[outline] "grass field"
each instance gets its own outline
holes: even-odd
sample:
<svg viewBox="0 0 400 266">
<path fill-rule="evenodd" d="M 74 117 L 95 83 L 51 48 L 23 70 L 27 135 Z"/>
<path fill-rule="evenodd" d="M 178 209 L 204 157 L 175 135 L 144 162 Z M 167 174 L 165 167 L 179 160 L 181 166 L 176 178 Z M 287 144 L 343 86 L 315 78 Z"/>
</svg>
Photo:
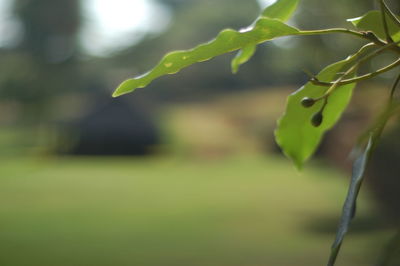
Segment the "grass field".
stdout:
<svg viewBox="0 0 400 266">
<path fill-rule="evenodd" d="M 300 174 L 285 160 L 258 156 L 242 155 L 216 160 L 191 160 L 180 157 L 139 159 L 135 158 L 2 158 L 0 165 L 0 265 L 9 266 L 159 266 L 255 266 L 324 265 L 328 253 L 347 184 L 347 180 L 331 170 L 313 167 Z M 373 265 L 371 261 L 380 252 L 379 247 L 390 231 L 352 232 L 346 240 L 338 265 Z M 366 197 L 360 202 L 359 217 L 354 223 L 369 225 L 374 213 Z"/>
</svg>

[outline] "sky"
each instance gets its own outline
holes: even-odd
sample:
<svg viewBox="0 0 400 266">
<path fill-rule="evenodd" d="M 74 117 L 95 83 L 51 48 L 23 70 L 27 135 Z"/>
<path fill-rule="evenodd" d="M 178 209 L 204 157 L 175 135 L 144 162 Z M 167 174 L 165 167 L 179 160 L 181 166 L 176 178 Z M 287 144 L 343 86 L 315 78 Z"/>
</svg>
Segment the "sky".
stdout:
<svg viewBox="0 0 400 266">
<path fill-rule="evenodd" d="M 18 39 L 18 34 L 16 33 L 20 32 L 21 28 L 16 19 L 12 16 L 10 11 L 11 9 L 11 0 L 0 0 L 0 47 L 8 45 L 13 43 L 17 41 Z"/>
<path fill-rule="evenodd" d="M 170 14 L 168 10 L 153 0 L 82 0 L 84 13 L 83 26 L 80 35 L 80 39 L 83 49 L 88 53 L 92 55 L 106 55 L 128 46 L 137 41 L 146 33 L 156 33 L 164 30 L 168 25 L 170 18 Z M 19 34 L 22 28 L 17 19 L 11 14 L 12 0 L 0 0 L 0 47 L 11 46 L 18 41 Z"/>
<path fill-rule="evenodd" d="M 138 41 L 147 33 L 155 33 L 163 31 L 168 25 L 171 15 L 169 11 L 154 0 L 83 0 L 84 21 L 80 36 L 80 40 L 83 48 L 87 53 L 96 56 L 107 55 L 124 48 Z M 0 0 L 0 47 L 10 45 L 18 41 L 18 32 L 21 32 L 21 27 L 11 13 L 11 4 L 12 0 Z M 270 3 L 274 0 L 258 0 L 262 6 Z"/>
<path fill-rule="evenodd" d="M 170 14 L 163 6 L 152 0 L 84 0 L 84 7 L 85 18 L 81 35 L 81 40 L 84 48 L 90 53 L 96 55 L 107 54 L 131 45 L 139 40 L 147 33 L 155 33 L 163 31 L 168 25 Z"/>
</svg>

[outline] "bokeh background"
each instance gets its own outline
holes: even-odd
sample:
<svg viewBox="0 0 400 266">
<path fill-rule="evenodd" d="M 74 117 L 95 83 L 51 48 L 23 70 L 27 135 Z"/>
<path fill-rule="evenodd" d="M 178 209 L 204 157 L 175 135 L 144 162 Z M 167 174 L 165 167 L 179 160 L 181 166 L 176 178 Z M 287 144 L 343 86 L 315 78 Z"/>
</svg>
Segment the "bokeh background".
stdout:
<svg viewBox="0 0 400 266">
<path fill-rule="evenodd" d="M 393 73 L 359 86 L 351 106 L 338 126 L 327 135 L 315 159 L 300 173 L 280 153 L 272 138 L 275 122 L 284 109 L 285 97 L 308 80 L 306 72 L 317 73 L 321 68 L 354 52 L 361 42 L 341 35 L 282 39 L 260 46 L 254 58 L 235 75 L 230 74 L 230 54 L 191 67 L 176 75 L 160 78 L 147 88 L 116 99 L 111 98 L 112 91 L 122 80 L 146 72 L 168 51 L 188 48 L 212 38 L 222 29 L 228 27 L 237 29 L 250 24 L 269 1 L 216 0 L 0 0 L 0 266 L 26 266 L 191 265 L 196 266 L 325 265 L 348 183 L 349 163 L 347 156 L 359 133 L 365 129 L 385 100 Z M 393 122 L 373 160 L 358 208 L 358 214 L 339 259 L 339 265 L 372 265 L 382 253 L 385 244 L 393 234 L 399 218 L 399 130 Z M 374 1 L 350 1 L 304 0 L 290 23 L 303 29 L 343 26 L 350 27 L 345 19 L 359 16 L 376 6 Z M 383 60 L 371 62 L 365 69 L 375 68 L 393 58 L 388 55 Z M 390 5 L 398 11 L 398 1 L 391 1 Z"/>
</svg>

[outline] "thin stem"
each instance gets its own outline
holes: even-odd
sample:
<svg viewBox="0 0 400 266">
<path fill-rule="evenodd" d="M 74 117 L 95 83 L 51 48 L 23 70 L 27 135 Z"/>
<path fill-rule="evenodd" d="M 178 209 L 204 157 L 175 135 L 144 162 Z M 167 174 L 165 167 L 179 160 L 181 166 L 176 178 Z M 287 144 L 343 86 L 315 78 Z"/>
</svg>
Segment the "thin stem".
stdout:
<svg viewBox="0 0 400 266">
<path fill-rule="evenodd" d="M 391 89 L 390 96 L 390 101 L 393 101 L 394 97 L 394 94 L 396 90 L 398 85 L 399 85 L 400 81 L 400 73 L 399 73 Z"/>
<path fill-rule="evenodd" d="M 381 52 L 382 49 L 383 51 L 383 47 L 379 49 L 360 59 L 344 73 L 340 76 L 340 78 L 335 81 L 330 88 L 326 91 L 325 96 L 326 97 L 328 97 L 339 85 L 340 87 L 340 82 L 343 81 L 344 78 L 350 74 L 356 71 L 359 66 L 364 62 L 375 56 Z M 366 48 L 362 47 L 364 48 L 360 49 L 356 55 L 360 54 Z"/>
<path fill-rule="evenodd" d="M 329 96 L 336 88 L 340 86 L 340 82 L 348 75 L 355 71 L 359 66 L 361 63 L 361 61 L 355 64 L 350 68 L 343 74 L 342 73 L 341 77 L 334 82 L 333 83 L 331 87 L 327 90 L 324 96 L 326 97 L 330 97 Z"/>
<path fill-rule="evenodd" d="M 352 35 L 358 37 L 362 39 L 371 41 L 376 44 L 382 46 L 386 45 L 386 43 L 380 40 L 374 35 L 370 33 L 369 34 L 362 32 L 355 31 L 344 28 L 330 28 L 332 29 L 312 30 L 307 30 L 301 31 L 295 35 L 319 35 L 323 34 L 342 33 Z"/>
<path fill-rule="evenodd" d="M 343 85 L 344 79 L 345 77 L 355 71 L 360 65 L 366 61 L 367 61 L 376 56 L 385 50 L 391 47 L 400 43 L 400 41 L 392 43 L 391 43 L 384 46 L 372 52 L 366 56 L 360 59 L 351 67 L 344 73 L 342 74 L 340 78 L 333 82 L 326 83 L 331 87 L 327 90 L 327 91 L 324 96 L 325 97 L 329 96 L 338 86 Z M 396 66 L 400 64 L 400 59 L 398 59 L 398 60 L 391 64 L 381 69 L 379 74 L 387 71 Z M 361 77 L 366 80 L 366 75 L 369 79 L 370 78 L 374 75 L 374 76 L 378 75 L 378 71 L 373 72 L 357 78 L 359 81 Z M 357 55 L 362 53 L 365 48 L 369 46 L 369 44 L 367 44 L 359 50 L 356 54 Z M 313 84 L 319 83 L 318 79 L 315 78 L 310 81 L 312 82 L 316 82 Z M 355 82 L 356 78 L 352 78 L 354 79 L 350 79 L 351 83 Z M 348 79 L 347 82 L 349 81 Z M 323 84 L 318 84 L 321 85 Z"/>
<path fill-rule="evenodd" d="M 363 46 L 353 55 L 351 56 L 353 57 L 357 57 L 361 55 L 363 53 L 368 49 L 375 46 L 375 44 L 373 43 L 369 43 Z"/>
<path fill-rule="evenodd" d="M 383 0 L 380 0 L 380 6 L 382 18 L 382 21 L 387 42 L 389 43 L 393 42 L 393 38 L 392 40 L 389 30 L 388 24 L 387 22 L 385 9 Z"/>
<path fill-rule="evenodd" d="M 369 79 L 391 70 L 396 67 L 400 65 L 400 59 L 399 59 L 394 62 L 374 72 L 370 73 L 364 75 L 349 79 L 344 79 L 337 85 L 345 85 Z M 315 78 L 314 78 L 310 80 L 310 82 L 316 85 L 328 87 L 332 86 L 335 83 L 331 82 L 324 82 L 320 81 Z"/>
<path fill-rule="evenodd" d="M 302 70 L 309 78 L 313 78 L 315 76 L 310 70 L 306 69 L 302 69 Z"/>
<path fill-rule="evenodd" d="M 387 13 L 398 26 L 400 27 L 400 21 L 399 19 L 392 11 L 388 6 L 384 0 L 380 0 L 380 1 L 382 5 L 382 6 Z"/>
<path fill-rule="evenodd" d="M 394 83 L 392 86 L 388 100 L 386 105 L 384 109 L 378 117 L 376 118 L 374 123 L 362 134 L 361 135 L 358 140 L 358 145 L 362 144 L 367 139 L 371 132 L 378 135 L 382 132 L 385 124 L 389 119 L 392 116 L 397 113 L 400 108 L 400 104 L 394 100 L 394 94 L 400 82 L 400 72 Z"/>
<path fill-rule="evenodd" d="M 367 32 L 362 31 L 360 32 L 351 30 L 344 28 L 330 28 L 332 29 L 312 30 L 306 30 L 293 34 L 294 35 L 320 35 L 324 34 L 341 33 L 347 34 L 358 37 L 362 39 L 367 40 L 374 43 L 375 44 L 382 47 L 386 46 L 387 44 L 386 42 L 380 39 L 371 31 L 365 31 Z M 390 46 L 390 50 L 391 50 L 399 54 L 400 54 L 400 47 L 396 45 L 394 46 Z"/>
</svg>

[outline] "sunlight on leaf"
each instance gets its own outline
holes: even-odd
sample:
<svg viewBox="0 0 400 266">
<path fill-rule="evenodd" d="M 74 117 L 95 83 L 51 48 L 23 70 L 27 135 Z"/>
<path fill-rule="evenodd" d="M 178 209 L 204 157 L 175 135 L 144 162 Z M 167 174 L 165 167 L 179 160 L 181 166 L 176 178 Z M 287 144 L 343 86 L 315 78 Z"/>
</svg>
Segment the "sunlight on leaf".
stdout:
<svg viewBox="0 0 400 266">
<path fill-rule="evenodd" d="M 178 72 L 182 69 L 196 63 L 206 61 L 220 55 L 244 48 L 249 46 L 254 45 L 279 37 L 298 34 L 299 30 L 293 27 L 289 26 L 278 20 L 264 17 L 260 17 L 252 29 L 245 31 L 239 32 L 231 29 L 227 29 L 219 33 L 216 39 L 204 44 L 202 44 L 191 50 L 170 52 L 160 61 L 158 65 L 149 72 L 139 77 L 124 81 L 115 91 L 112 97 L 116 97 L 133 91 L 138 88 L 142 88 L 146 86 L 158 77 L 169 74 L 174 74 Z"/>
<path fill-rule="evenodd" d="M 299 0 L 279 0 L 264 9 L 261 16 L 279 20 L 283 22 L 287 21 L 293 14 L 297 7 Z M 241 49 L 232 61 L 232 71 L 234 74 L 238 72 L 240 66 L 245 63 L 249 61 L 254 54 L 256 50 L 256 45 L 252 44 Z"/>
<path fill-rule="evenodd" d="M 367 31 L 371 31 L 375 33 L 378 37 L 384 40 L 386 39 L 383 23 L 382 15 L 380 11 L 371 11 L 358 18 L 348 19 L 349 23 L 350 22 L 360 30 Z M 400 27 L 388 16 L 386 16 L 389 32 L 389 33 L 394 41 L 400 41 Z"/>
<path fill-rule="evenodd" d="M 299 0 L 280 0 L 265 8 L 263 12 L 262 11 L 262 16 L 271 18 L 275 18 L 280 20 L 283 21 L 287 21 L 293 14 L 297 7 Z"/>
<path fill-rule="evenodd" d="M 168 54 L 149 72 L 141 76 L 126 80 L 120 84 L 113 94 L 113 98 L 133 91 L 138 88 L 142 88 L 148 85 L 156 78 L 169 74 L 174 74 L 178 72 L 182 69 L 196 63 L 209 60 L 217 56 L 237 50 L 241 50 L 232 62 L 232 68 L 233 72 L 237 72 L 240 65 L 248 61 L 255 52 L 257 44 L 279 37 L 298 34 L 299 30 L 284 23 L 294 12 L 298 4 L 298 0 L 279 0 L 265 9 L 262 16 L 257 19 L 249 28 L 238 31 L 231 29 L 222 30 L 215 39 L 207 43 L 199 45 L 193 49 L 184 51 L 176 51 Z"/>
<path fill-rule="evenodd" d="M 276 140 L 286 156 L 293 160 L 298 169 L 302 168 L 303 164 L 315 151 L 319 144 L 324 133 L 335 125 L 338 120 L 350 101 L 355 83 L 338 87 L 329 97 L 328 102 L 323 113 L 323 121 L 321 125 L 317 127 L 313 126 L 311 122 L 312 117 L 322 108 L 323 101 L 319 101 L 310 108 L 306 108 L 301 105 L 301 100 L 306 97 L 315 99 L 324 95 L 328 88 L 316 85 L 310 82 L 288 97 L 286 110 L 284 114 L 278 121 L 278 125 L 275 134 Z M 330 82 L 334 80 L 338 72 L 344 71 L 344 67 L 355 60 L 356 56 L 353 56 L 333 64 L 327 67 L 318 74 L 317 78 L 322 81 Z"/>
</svg>

